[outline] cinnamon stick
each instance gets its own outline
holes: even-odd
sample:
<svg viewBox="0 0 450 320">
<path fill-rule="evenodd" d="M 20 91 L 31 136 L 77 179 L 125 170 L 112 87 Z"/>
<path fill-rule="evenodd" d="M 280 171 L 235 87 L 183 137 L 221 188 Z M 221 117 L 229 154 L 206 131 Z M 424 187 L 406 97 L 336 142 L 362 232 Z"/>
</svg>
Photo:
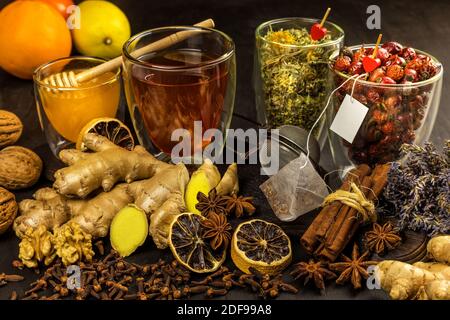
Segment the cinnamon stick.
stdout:
<svg viewBox="0 0 450 320">
<path fill-rule="evenodd" d="M 343 205 L 340 201 L 335 201 L 322 209 L 302 236 L 300 242 L 305 249 L 310 254 L 321 247 L 321 242 L 326 236 L 327 232 L 334 222 L 337 214 Z M 351 170 L 347 175 L 340 189 L 347 191 L 349 191 L 351 182 L 360 183 L 364 177 L 370 174 L 371 168 L 367 165 L 363 164 Z"/>
<path fill-rule="evenodd" d="M 359 226 L 361 222 L 360 213 L 356 209 L 343 205 L 344 209 L 339 212 L 333 227 L 327 235 L 327 239 L 325 241 L 325 251 L 318 255 L 325 258 L 333 262 L 345 247 L 353 235 L 349 232 Z M 367 197 L 373 184 L 373 179 L 369 176 L 363 178 L 363 180 L 360 186 L 359 186 L 363 194 Z M 322 256 L 323 253 L 326 256 Z"/>
<path fill-rule="evenodd" d="M 351 208 L 346 216 L 347 222 L 342 224 L 340 228 L 334 228 L 338 231 L 333 240 L 331 234 L 327 242 L 324 243 L 321 249 L 318 253 L 320 257 L 324 258 L 330 261 L 334 261 L 354 235 L 361 224 L 361 220 L 356 209 Z M 377 165 L 372 172 L 371 177 L 365 177 L 361 186 L 361 190 L 368 200 L 373 200 L 378 198 L 385 186 L 387 182 L 390 166 L 388 163 L 383 165 Z M 340 224 L 337 220 L 335 225 Z"/>
</svg>

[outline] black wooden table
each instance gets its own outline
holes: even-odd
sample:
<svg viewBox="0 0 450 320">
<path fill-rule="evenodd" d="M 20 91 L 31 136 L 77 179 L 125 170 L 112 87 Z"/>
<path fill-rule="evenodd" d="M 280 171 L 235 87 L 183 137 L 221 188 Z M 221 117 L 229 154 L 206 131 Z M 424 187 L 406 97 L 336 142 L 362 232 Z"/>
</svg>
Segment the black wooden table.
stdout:
<svg viewBox="0 0 450 320">
<path fill-rule="evenodd" d="M 133 1 L 122 0 L 113 2 L 119 5 L 129 17 L 133 33 L 160 26 L 192 23 L 208 17 L 214 18 L 218 28 L 230 35 L 236 42 L 238 81 L 233 127 L 252 127 L 256 119 L 252 86 L 252 74 L 254 39 L 254 31 L 258 24 L 271 19 L 289 16 L 320 17 L 328 4 L 333 10 L 330 19 L 340 25 L 346 32 L 346 44 L 373 43 L 379 31 L 366 29 L 367 7 L 373 1 L 357 1 L 345 0 L 333 1 L 326 4 L 318 1 L 293 0 L 271 0 L 267 1 L 247 0 L 208 1 L 204 0 L 182 0 L 160 1 L 149 0 Z M 439 59 L 445 67 L 450 65 L 449 45 L 447 40 L 450 33 L 450 22 L 447 17 L 450 12 L 450 2 L 444 0 L 438 1 L 416 1 L 398 0 L 396 1 L 377 1 L 381 8 L 383 41 L 393 40 L 427 51 Z M 25 125 L 23 134 L 18 144 L 31 148 L 40 154 L 45 162 L 50 162 L 51 156 L 39 127 L 34 100 L 32 82 L 18 79 L 0 70 L 0 108 L 12 111 L 20 117 Z M 330 285 L 324 296 L 309 288 L 302 289 L 298 295 L 281 295 L 282 299 L 386 299 L 386 295 L 380 290 L 364 290 L 356 293 L 348 287 Z M 240 171 L 243 194 L 255 194 L 259 213 L 266 219 L 276 221 L 274 216 L 258 188 L 262 178 L 256 173 L 259 168 L 249 166 Z M 444 76 L 444 85 L 440 109 L 430 140 L 439 145 L 446 139 L 450 138 L 450 94 L 447 90 L 449 86 L 449 79 Z M 12 273 L 11 261 L 18 256 L 18 241 L 11 232 L 0 237 L 0 272 Z M 309 213 L 294 224 L 282 224 L 283 228 L 293 237 L 294 262 L 306 258 L 298 244 L 298 235 L 306 228 L 315 213 Z M 140 263 L 156 261 L 160 256 L 171 260 L 169 250 L 159 251 L 149 241 L 130 259 Z M 26 284 L 36 277 L 31 271 L 22 271 L 27 278 L 26 282 L 0 288 L 0 299 L 7 299 L 12 290 L 23 292 Z M 17 192 L 18 200 L 29 198 L 36 189 L 51 184 L 43 177 L 33 189 Z M 224 299 L 249 299 L 254 297 L 245 291 L 236 290 L 227 295 Z M 329 153 L 325 152 L 321 156 L 325 163 L 329 162 Z M 11 1 L 0 0 L 0 9 Z"/>
</svg>

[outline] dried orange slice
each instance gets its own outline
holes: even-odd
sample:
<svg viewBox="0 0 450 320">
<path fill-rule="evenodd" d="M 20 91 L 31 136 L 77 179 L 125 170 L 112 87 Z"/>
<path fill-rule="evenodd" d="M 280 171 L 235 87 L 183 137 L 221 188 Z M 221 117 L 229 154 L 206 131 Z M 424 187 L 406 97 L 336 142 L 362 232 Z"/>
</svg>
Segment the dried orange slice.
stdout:
<svg viewBox="0 0 450 320">
<path fill-rule="evenodd" d="M 250 273 L 250 266 L 263 273 L 272 274 L 276 274 L 280 272 L 290 264 L 292 257 L 292 252 L 290 240 L 283 230 L 275 224 L 259 219 L 254 219 L 240 224 L 233 235 L 232 239 L 231 256 L 234 263 L 240 270 L 246 273 Z"/>
<path fill-rule="evenodd" d="M 87 123 L 80 132 L 77 139 L 76 148 L 82 151 L 86 151 L 88 149 L 84 146 L 83 139 L 86 133 L 95 133 L 103 136 L 107 138 L 115 144 L 119 146 L 129 150 L 133 150 L 134 146 L 134 140 L 132 135 L 128 127 L 119 120 L 114 118 L 102 117 L 104 118 L 96 118 Z"/>
<path fill-rule="evenodd" d="M 190 213 L 184 213 L 177 216 L 171 224 L 169 235 L 169 246 L 174 256 L 178 262 L 190 270 L 197 273 L 205 273 L 212 272 L 218 269 L 226 259 L 226 248 L 215 251 L 211 248 L 209 240 L 203 237 L 205 230 L 201 224 L 206 218 L 198 214 Z"/>
</svg>

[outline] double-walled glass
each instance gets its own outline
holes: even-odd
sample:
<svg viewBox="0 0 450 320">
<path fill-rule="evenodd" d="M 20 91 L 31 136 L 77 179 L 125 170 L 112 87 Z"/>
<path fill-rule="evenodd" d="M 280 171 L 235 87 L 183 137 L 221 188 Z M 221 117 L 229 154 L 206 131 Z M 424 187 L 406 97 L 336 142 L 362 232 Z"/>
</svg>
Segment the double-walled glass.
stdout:
<svg viewBox="0 0 450 320">
<path fill-rule="evenodd" d="M 345 140 L 330 130 L 329 137 L 334 161 L 338 169 L 345 169 L 350 166 L 361 163 L 367 163 L 371 165 L 399 160 L 401 156 L 400 148 L 403 143 L 412 144 L 421 144 L 429 138 L 438 112 L 442 88 L 443 67 L 437 59 L 427 53 L 415 49 L 417 53 L 430 57 L 437 67 L 437 73 L 428 80 L 406 84 L 384 84 L 362 80 L 350 80 L 344 83 L 350 77 L 338 71 L 332 71 L 335 87 L 343 86 L 335 93 L 333 107 L 329 109 L 329 117 L 330 125 L 340 107 L 345 96 L 353 94 L 354 98 L 368 107 L 368 111 L 354 139 L 351 143 Z M 348 48 L 354 52 L 360 49 L 361 45 Z M 330 63 L 330 70 L 332 70 L 336 56 L 333 56 Z M 365 45 L 364 48 L 373 48 L 373 45 Z"/>
<path fill-rule="evenodd" d="M 261 24 L 255 31 L 256 43 L 254 77 L 255 94 L 259 121 L 265 126 L 272 127 L 279 127 L 283 125 L 295 125 L 309 131 L 325 106 L 331 88 L 328 58 L 342 47 L 344 39 L 344 32 L 340 27 L 330 22 L 324 23 L 330 39 L 319 43 L 300 45 L 286 44 L 288 35 L 279 34 L 280 41 L 267 40 L 267 34 L 280 31 L 299 30 L 309 37 L 308 33 L 312 25 L 320 22 L 320 20 L 296 17 L 272 20 Z M 315 135 L 319 136 L 321 125 L 316 126 Z"/>
<path fill-rule="evenodd" d="M 44 132 L 50 148 L 56 157 L 62 149 L 73 147 L 79 138 L 79 133 L 85 125 L 95 118 L 108 117 L 116 117 L 119 108 L 121 88 L 120 81 L 120 70 L 105 73 L 93 79 L 73 87 L 53 86 L 45 81 L 49 76 L 59 73 L 66 73 L 70 71 L 77 73 L 105 62 L 105 60 L 91 57 L 70 57 L 56 60 L 43 65 L 36 69 L 33 76 L 35 96 L 40 124 Z"/>
<path fill-rule="evenodd" d="M 161 159 L 169 159 L 175 146 L 183 143 L 190 147 L 176 154 L 178 158 L 192 159 L 198 155 L 197 150 L 203 151 L 214 140 L 216 150 L 222 149 L 226 131 L 229 127 L 233 111 L 236 81 L 235 58 L 235 48 L 232 39 L 222 32 L 208 28 L 175 26 L 154 29 L 143 32 L 130 39 L 124 46 L 123 52 L 124 62 L 124 79 L 126 96 L 133 124 L 139 140 L 151 153 Z M 136 56 L 135 52 L 142 47 L 169 36 L 176 40 L 172 45 L 150 53 Z M 219 129 L 222 137 L 220 142 L 209 136 L 203 136 L 208 129 Z M 181 34 L 189 37 L 177 37 Z"/>
</svg>

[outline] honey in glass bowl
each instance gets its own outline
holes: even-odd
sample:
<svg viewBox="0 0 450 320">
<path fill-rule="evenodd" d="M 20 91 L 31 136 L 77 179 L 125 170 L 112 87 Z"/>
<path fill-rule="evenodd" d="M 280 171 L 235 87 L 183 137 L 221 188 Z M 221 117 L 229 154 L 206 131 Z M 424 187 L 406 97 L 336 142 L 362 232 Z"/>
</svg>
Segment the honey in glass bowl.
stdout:
<svg viewBox="0 0 450 320">
<path fill-rule="evenodd" d="M 41 66 L 35 71 L 34 76 L 35 97 L 37 106 L 40 123 L 52 152 L 57 156 L 62 149 L 74 146 L 83 127 L 93 119 L 104 117 L 116 117 L 118 112 L 121 94 L 120 71 L 112 72 L 107 72 L 85 82 L 81 82 L 75 87 L 57 87 L 47 84 L 45 80 L 50 76 L 59 73 L 72 71 L 76 74 L 105 62 L 105 60 L 88 57 L 70 57 L 56 60 Z"/>
<path fill-rule="evenodd" d="M 114 80 L 115 74 L 110 71 L 88 81 L 80 84 L 76 90 L 69 90 L 56 93 L 43 87 L 39 88 L 39 94 L 41 98 L 45 114 L 56 131 L 65 139 L 71 142 L 76 142 L 81 130 L 90 120 L 101 117 L 114 117 L 117 111 L 120 95 L 120 85 L 118 81 L 107 82 Z M 77 70 L 75 73 L 81 72 L 83 70 Z"/>
</svg>

